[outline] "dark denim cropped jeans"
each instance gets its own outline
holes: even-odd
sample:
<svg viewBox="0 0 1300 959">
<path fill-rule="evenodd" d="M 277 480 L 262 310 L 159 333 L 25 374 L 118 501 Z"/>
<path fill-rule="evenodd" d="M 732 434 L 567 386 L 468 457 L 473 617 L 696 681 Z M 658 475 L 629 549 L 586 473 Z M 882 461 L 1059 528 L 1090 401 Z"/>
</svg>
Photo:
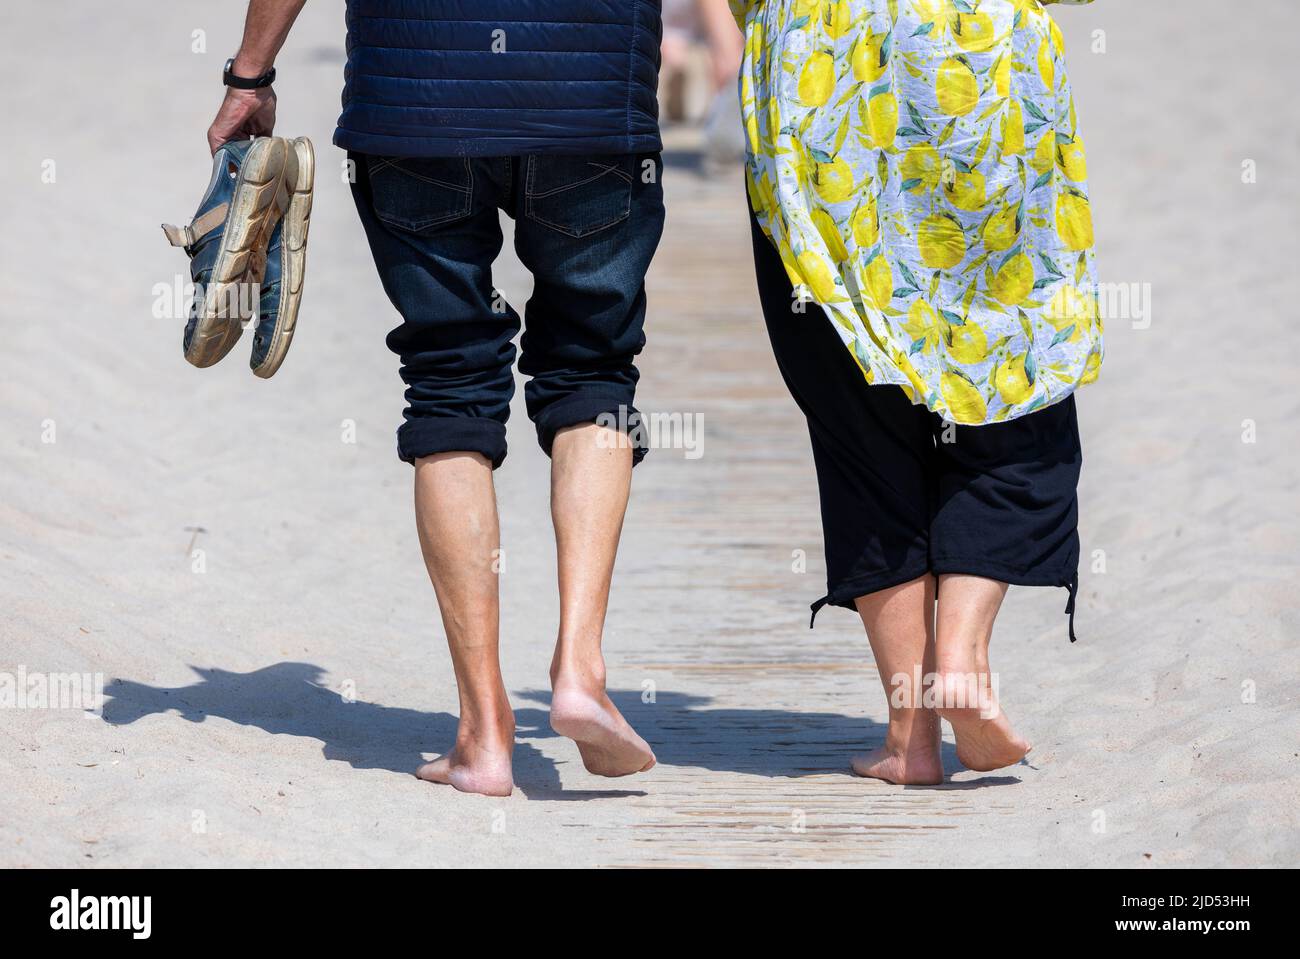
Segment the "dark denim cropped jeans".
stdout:
<svg viewBox="0 0 1300 959">
<path fill-rule="evenodd" d="M 503 244 L 499 210 L 514 218 L 516 254 L 534 276 L 534 291 L 525 308 L 519 369 L 530 378 L 525 387 L 526 409 L 548 456 L 557 430 L 627 410 L 626 424 L 635 425 L 636 356 L 644 346 L 645 275 L 661 237 L 664 215 L 659 155 L 538 155 L 485 158 L 445 157 L 412 158 L 349 154 L 355 165 L 353 192 L 383 286 L 403 321 L 387 335 L 387 346 L 400 356 L 407 406 L 398 435 L 398 455 L 407 462 L 439 452 L 475 450 L 499 467 L 507 452 L 505 424 L 513 391 L 514 338 L 521 328 L 520 315 L 494 290 L 491 267 Z"/>
</svg>

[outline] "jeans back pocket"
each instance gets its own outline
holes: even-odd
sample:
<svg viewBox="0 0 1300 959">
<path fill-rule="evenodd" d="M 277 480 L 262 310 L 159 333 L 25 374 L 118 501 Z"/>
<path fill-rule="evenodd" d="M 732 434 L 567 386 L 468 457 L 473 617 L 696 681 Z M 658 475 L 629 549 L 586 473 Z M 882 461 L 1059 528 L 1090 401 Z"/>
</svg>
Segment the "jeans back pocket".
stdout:
<svg viewBox="0 0 1300 959">
<path fill-rule="evenodd" d="M 468 216 L 472 212 L 473 174 L 469 157 L 392 157 L 368 156 L 367 160 L 374 213 L 378 219 L 389 226 L 410 232 L 421 233 Z"/>
<path fill-rule="evenodd" d="M 539 223 L 571 237 L 580 238 L 596 233 L 624 220 L 630 215 L 633 179 L 633 157 L 629 155 L 560 155 L 536 154 L 529 157 L 525 193 L 525 215 Z"/>
</svg>

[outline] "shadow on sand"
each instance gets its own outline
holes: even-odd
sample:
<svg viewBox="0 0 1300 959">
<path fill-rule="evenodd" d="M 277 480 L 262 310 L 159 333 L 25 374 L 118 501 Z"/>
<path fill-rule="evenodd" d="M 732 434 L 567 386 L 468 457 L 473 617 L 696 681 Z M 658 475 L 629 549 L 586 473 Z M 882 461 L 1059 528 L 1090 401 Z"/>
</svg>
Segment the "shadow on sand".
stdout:
<svg viewBox="0 0 1300 959">
<path fill-rule="evenodd" d="M 189 722 L 200 723 L 212 716 L 272 733 L 321 740 L 324 759 L 348 763 L 358 769 L 381 769 L 408 776 L 424 761 L 424 754 L 446 749 L 454 740 L 458 720 L 453 714 L 379 705 L 356 698 L 349 702 L 339 691 L 321 685 L 325 670 L 309 663 L 281 662 L 247 673 L 193 667 L 199 680 L 187 686 L 163 688 L 118 678 L 107 687 L 103 718 L 112 725 L 128 725 L 146 716 L 173 712 Z M 775 777 L 798 777 L 847 771 L 848 756 L 881 744 L 886 727 L 869 720 L 837 714 L 765 709 L 708 708 L 710 698 L 661 690 L 653 703 L 644 703 L 638 690 L 614 690 L 610 698 L 654 748 L 660 764 Z M 536 742 L 557 737 L 548 725 L 549 690 L 524 690 L 514 697 L 532 705 L 515 708 L 517 734 L 514 767 L 517 786 L 529 799 L 590 800 L 646 795 L 641 789 L 564 790 L 556 764 L 536 747 Z M 1015 777 L 1001 776 L 947 784 L 938 788 L 965 789 L 1020 782 Z M 944 743 L 944 761 L 947 769 L 960 769 L 951 745 Z"/>
</svg>

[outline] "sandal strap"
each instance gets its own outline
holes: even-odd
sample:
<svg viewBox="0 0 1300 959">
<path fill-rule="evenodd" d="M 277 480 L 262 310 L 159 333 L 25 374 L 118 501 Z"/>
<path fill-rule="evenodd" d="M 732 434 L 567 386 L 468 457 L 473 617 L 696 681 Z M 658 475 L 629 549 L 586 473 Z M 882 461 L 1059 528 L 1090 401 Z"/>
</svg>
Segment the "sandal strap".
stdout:
<svg viewBox="0 0 1300 959">
<path fill-rule="evenodd" d="M 195 219 L 190 225 L 183 227 L 163 223 L 162 228 L 169 243 L 175 247 L 190 247 L 225 222 L 229 208 L 229 203 L 221 203 Z"/>
</svg>

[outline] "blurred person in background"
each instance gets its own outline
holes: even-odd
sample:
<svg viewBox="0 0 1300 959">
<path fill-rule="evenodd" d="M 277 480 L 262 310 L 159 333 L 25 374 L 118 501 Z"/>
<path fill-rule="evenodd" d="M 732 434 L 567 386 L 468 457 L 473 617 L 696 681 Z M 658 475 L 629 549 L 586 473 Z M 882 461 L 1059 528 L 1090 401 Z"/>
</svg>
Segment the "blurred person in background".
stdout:
<svg viewBox="0 0 1300 959">
<path fill-rule="evenodd" d="M 695 11 L 696 0 L 663 0 L 663 34 L 661 44 L 661 80 L 660 97 L 662 118 L 665 122 L 681 123 L 686 121 L 689 113 L 688 96 L 693 46 L 698 42 L 698 26 Z"/>
<path fill-rule="evenodd" d="M 726 164 L 743 159 L 745 146 L 740 124 L 739 104 L 736 93 L 736 77 L 741 61 L 744 40 L 729 9 L 727 0 L 663 0 L 664 34 L 662 45 L 662 98 L 664 119 L 679 123 L 693 119 L 689 93 L 693 71 L 692 48 L 702 42 L 708 58 L 707 76 L 700 78 L 707 91 L 703 117 L 705 152 L 710 159 Z"/>
<path fill-rule="evenodd" d="M 706 152 L 715 162 L 724 163 L 742 160 L 746 151 L 740 123 L 740 107 L 735 87 L 737 72 L 741 63 L 744 46 L 744 37 L 737 28 L 727 0 L 695 0 L 702 33 L 709 49 L 713 95 L 705 121 Z"/>
</svg>

